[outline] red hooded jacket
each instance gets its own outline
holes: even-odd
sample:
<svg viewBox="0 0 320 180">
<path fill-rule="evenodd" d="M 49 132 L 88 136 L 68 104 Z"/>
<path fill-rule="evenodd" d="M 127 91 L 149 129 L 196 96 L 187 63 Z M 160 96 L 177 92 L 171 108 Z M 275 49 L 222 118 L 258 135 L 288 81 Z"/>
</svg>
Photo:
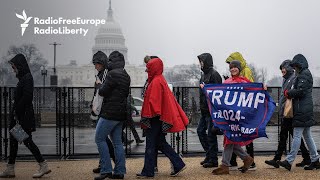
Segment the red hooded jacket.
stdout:
<svg viewBox="0 0 320 180">
<path fill-rule="evenodd" d="M 163 122 L 162 129 L 165 132 L 171 132 L 171 133 L 183 131 L 187 125 L 188 125 L 189 121 L 185 113 L 180 106 L 176 100 L 173 94 L 170 90 L 166 81 L 163 75 L 162 76 L 163 70 L 163 64 L 162 60 L 158 58 L 154 58 L 147 63 L 148 81 L 148 85 L 146 90 L 143 104 L 141 114 L 142 118 L 147 118 L 147 120 L 152 120 L 153 117 L 160 116 L 160 120 Z M 141 120 L 142 128 L 147 129 L 145 128 L 150 128 L 148 124 Z"/>
</svg>

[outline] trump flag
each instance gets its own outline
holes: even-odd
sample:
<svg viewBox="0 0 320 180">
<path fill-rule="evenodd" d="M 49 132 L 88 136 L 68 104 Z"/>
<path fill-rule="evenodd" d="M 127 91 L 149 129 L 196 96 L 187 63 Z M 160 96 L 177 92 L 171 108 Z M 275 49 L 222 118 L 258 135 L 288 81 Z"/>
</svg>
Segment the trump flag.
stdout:
<svg viewBox="0 0 320 180">
<path fill-rule="evenodd" d="M 263 84 L 259 83 L 235 83 L 233 84 L 209 84 L 204 86 L 203 90 L 206 96 L 210 112 L 214 126 L 222 130 L 228 139 L 234 142 L 240 142 L 249 141 L 261 137 L 267 137 L 266 132 L 266 126 L 270 119 L 275 109 L 275 103 L 269 94 L 263 88 Z"/>
</svg>

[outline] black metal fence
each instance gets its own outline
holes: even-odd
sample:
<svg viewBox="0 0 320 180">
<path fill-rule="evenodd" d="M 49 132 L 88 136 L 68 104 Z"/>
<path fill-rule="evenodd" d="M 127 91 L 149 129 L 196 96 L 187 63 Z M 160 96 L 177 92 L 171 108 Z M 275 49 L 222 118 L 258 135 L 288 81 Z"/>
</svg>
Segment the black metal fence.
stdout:
<svg viewBox="0 0 320 180">
<path fill-rule="evenodd" d="M 42 153 L 46 156 L 50 156 L 54 158 L 68 158 L 94 156 L 98 155 L 97 147 L 94 141 L 96 121 L 90 119 L 90 105 L 94 92 L 94 88 L 80 87 L 38 87 L 34 89 L 34 106 L 37 129 L 33 134 L 33 138 Z M 185 131 L 167 135 L 167 139 L 175 150 L 182 154 L 192 154 L 204 152 L 198 138 L 196 130 L 198 122 L 200 118 L 199 99 L 199 89 L 196 87 L 174 87 L 173 92 L 178 102 L 186 113 L 189 118 L 190 123 Z M 9 115 L 12 110 L 14 87 L 0 87 L 0 132 L 1 136 L 0 147 L 1 159 L 7 159 L 9 151 Z M 280 126 L 280 121 L 278 117 L 278 107 L 270 120 L 267 129 L 268 138 L 263 138 L 257 139 L 254 143 L 256 152 L 272 152 L 276 150 L 279 137 Z M 145 142 L 141 143 L 131 142 L 133 143 L 125 143 L 126 154 L 129 156 L 143 154 L 145 149 Z M 315 118 L 319 125 L 320 109 L 320 88 L 313 88 Z M 131 87 L 131 93 L 135 100 L 135 105 L 138 110 L 141 110 L 141 97 L 142 87 Z M 135 129 L 142 140 L 144 140 L 143 134 L 139 124 L 140 117 L 133 113 L 132 117 L 135 125 Z M 278 103 L 281 88 L 275 87 L 269 87 L 268 90 L 274 100 Z M 314 126 L 312 130 L 316 144 L 319 150 L 320 144 L 320 126 Z M 19 145 L 18 155 L 21 157 L 32 155 L 24 145 Z M 131 134 L 131 130 L 128 126 L 125 130 L 128 142 L 135 139 Z M 219 135 L 218 139 L 220 152 L 222 149 L 222 145 L 223 137 Z"/>
</svg>

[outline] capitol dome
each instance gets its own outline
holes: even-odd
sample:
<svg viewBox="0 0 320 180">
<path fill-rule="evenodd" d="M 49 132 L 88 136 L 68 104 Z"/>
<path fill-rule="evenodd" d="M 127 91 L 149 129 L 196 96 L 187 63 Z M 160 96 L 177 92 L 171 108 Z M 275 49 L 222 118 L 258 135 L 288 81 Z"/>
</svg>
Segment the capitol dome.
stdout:
<svg viewBox="0 0 320 180">
<path fill-rule="evenodd" d="M 122 33 L 122 31 L 119 23 L 116 22 L 113 17 L 113 11 L 111 5 L 111 0 L 109 2 L 108 16 L 107 17 L 106 24 L 102 25 L 99 27 L 98 32 L 95 38 L 95 44 L 93 48 L 92 49 L 93 54 L 94 54 L 98 51 L 102 51 L 103 52 L 109 57 L 110 53 L 116 50 L 120 52 L 124 55 L 126 63 L 127 65 L 128 63 L 127 56 L 127 52 L 128 50 L 125 44 L 125 39 Z"/>
</svg>

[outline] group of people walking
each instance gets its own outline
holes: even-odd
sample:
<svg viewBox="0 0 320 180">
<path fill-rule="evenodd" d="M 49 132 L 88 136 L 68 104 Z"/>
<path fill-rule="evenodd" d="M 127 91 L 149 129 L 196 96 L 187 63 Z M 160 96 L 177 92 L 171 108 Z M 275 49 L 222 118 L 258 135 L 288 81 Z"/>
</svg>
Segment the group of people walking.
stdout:
<svg viewBox="0 0 320 180">
<path fill-rule="evenodd" d="M 103 99 L 101 110 L 99 114 L 91 114 L 98 117 L 95 138 L 100 157 L 99 166 L 92 171 L 100 174 L 94 180 L 111 179 L 123 179 L 126 173 L 126 163 L 123 145 L 125 141 L 123 135 L 123 129 L 126 123 L 134 128 L 131 116 L 132 110 L 130 91 L 130 77 L 125 69 L 125 60 L 123 55 L 117 51 L 112 52 L 109 57 L 99 50 L 93 57 L 92 61 L 98 73 L 95 85 L 95 90 Z M 275 155 L 272 160 L 265 160 L 266 164 L 279 168 L 281 166 L 290 170 L 300 147 L 302 152 L 303 162 L 296 164 L 306 170 L 320 169 L 319 155 L 311 133 L 311 127 L 316 124 L 313 115 L 313 106 L 312 95 L 313 79 L 308 67 L 308 63 L 304 55 L 298 54 L 291 60 L 286 60 L 280 64 L 280 69 L 284 78 L 279 102 L 281 123 L 280 141 Z M 144 100 L 141 112 L 141 126 L 146 137 L 146 143 L 144 165 L 141 171 L 136 174 L 137 178 L 153 178 L 158 169 L 157 162 L 158 150 L 170 159 L 172 169 L 171 176 L 178 176 L 186 167 L 181 157 L 168 143 L 165 136 L 169 133 L 181 132 L 185 129 L 189 122 L 188 118 L 176 100 L 163 75 L 164 66 L 162 60 L 156 56 L 146 56 L 144 60 L 148 77 L 142 93 Z M 226 59 L 230 72 L 230 77 L 224 76 L 224 82 L 219 73 L 213 67 L 213 58 L 208 52 L 197 56 L 203 72 L 199 83 L 201 116 L 197 129 L 197 133 L 201 144 L 205 152 L 205 159 L 199 163 L 205 168 L 216 168 L 211 172 L 215 175 L 228 174 L 230 170 L 238 170 L 244 173 L 248 170 L 255 170 L 253 141 L 239 142 L 233 142 L 224 135 L 222 161 L 220 167 L 218 160 L 218 146 L 217 135 L 223 135 L 223 132 L 213 125 L 205 94 L 201 89 L 207 84 L 236 83 L 249 83 L 254 82 L 253 74 L 240 52 L 234 52 Z M 10 128 L 14 127 L 17 119 L 29 136 L 24 143 L 34 156 L 39 164 L 40 169 L 33 177 L 38 178 L 51 172 L 47 163 L 43 158 L 38 148 L 32 140 L 32 132 L 36 130 L 32 103 L 33 99 L 33 79 L 27 62 L 23 54 L 19 54 L 9 61 L 19 81 L 15 92 L 13 110 L 11 114 Z M 7 168 L 0 174 L 1 178 L 15 177 L 14 165 L 18 149 L 18 141 L 10 135 L 10 154 Z M 287 118 L 283 116 L 285 99 L 293 99 L 293 118 Z M 288 133 L 293 136 L 291 149 L 283 162 L 281 158 L 286 149 Z M 241 158 L 244 166 L 238 167 L 237 156 Z M 143 142 L 138 135 L 136 139 L 138 144 Z M 246 146 L 246 152 L 241 146 Z M 111 160 L 115 163 L 113 167 Z"/>
</svg>

